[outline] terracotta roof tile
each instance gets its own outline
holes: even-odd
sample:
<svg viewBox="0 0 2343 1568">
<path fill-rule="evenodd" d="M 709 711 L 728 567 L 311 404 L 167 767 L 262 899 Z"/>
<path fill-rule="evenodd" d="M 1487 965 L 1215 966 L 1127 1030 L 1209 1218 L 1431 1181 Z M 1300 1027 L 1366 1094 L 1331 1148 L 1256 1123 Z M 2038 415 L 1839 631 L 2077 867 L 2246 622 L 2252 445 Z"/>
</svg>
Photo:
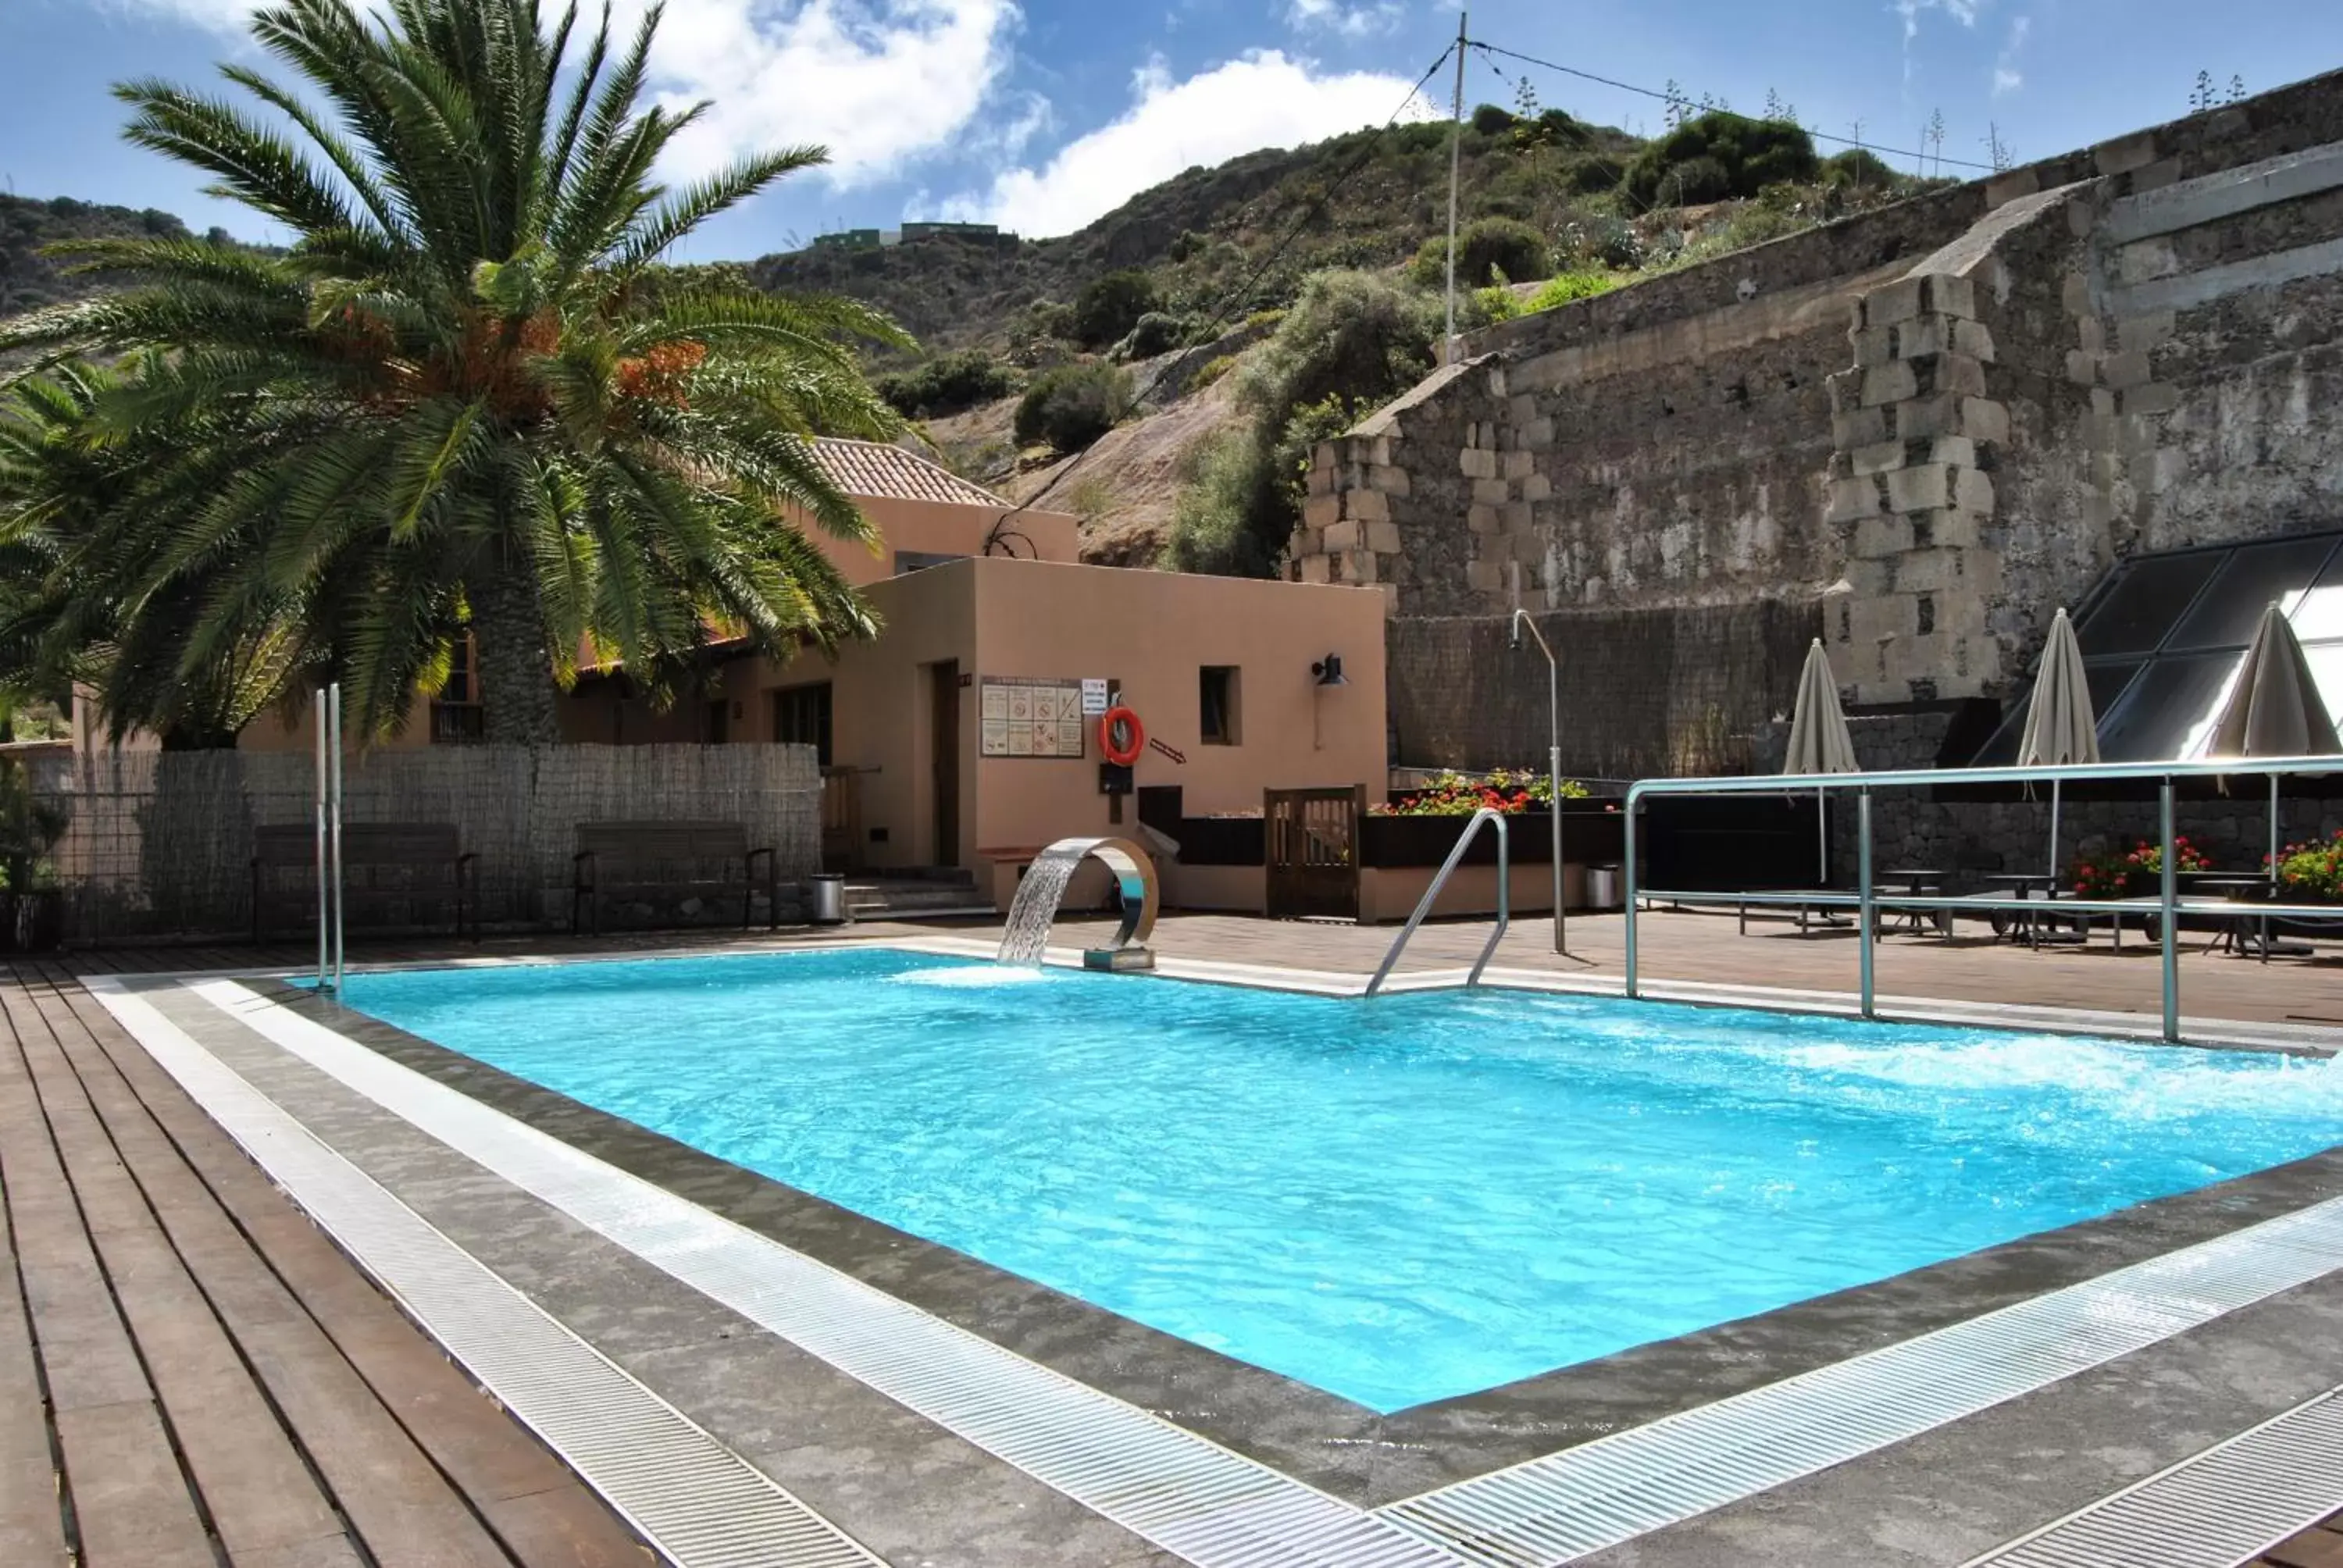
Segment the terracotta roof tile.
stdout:
<svg viewBox="0 0 2343 1568">
<path fill-rule="evenodd" d="M 996 495 L 908 450 L 891 445 L 823 437 L 814 441 L 817 459 L 835 484 L 851 496 L 1003 508 L 1010 504 Z"/>
</svg>

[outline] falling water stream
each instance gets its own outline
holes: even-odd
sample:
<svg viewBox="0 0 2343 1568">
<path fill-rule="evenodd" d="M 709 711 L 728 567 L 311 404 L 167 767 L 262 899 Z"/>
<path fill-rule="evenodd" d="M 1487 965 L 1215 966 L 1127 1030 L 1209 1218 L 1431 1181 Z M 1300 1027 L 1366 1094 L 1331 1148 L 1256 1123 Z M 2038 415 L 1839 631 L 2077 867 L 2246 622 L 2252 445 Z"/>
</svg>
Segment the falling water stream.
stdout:
<svg viewBox="0 0 2343 1568">
<path fill-rule="evenodd" d="M 1051 923 L 1071 879 L 1094 840 L 1082 839 L 1054 845 L 1035 856 L 1015 894 L 996 962 L 1041 968 Z"/>
</svg>

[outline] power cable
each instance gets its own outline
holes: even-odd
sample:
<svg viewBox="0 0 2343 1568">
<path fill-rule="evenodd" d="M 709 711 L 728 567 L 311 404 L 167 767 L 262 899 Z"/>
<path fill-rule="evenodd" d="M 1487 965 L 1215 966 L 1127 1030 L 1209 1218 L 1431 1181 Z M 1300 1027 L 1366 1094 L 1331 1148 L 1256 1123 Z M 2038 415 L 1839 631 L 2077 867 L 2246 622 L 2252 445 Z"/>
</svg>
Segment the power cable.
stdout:
<svg viewBox="0 0 2343 1568">
<path fill-rule="evenodd" d="M 1469 40 L 1470 46 L 1488 54 L 1501 55 L 1549 70 L 1687 108 L 1699 108 L 1699 104 L 1679 93 L 1671 93 L 1637 85 L 1513 51 L 1478 40 Z M 1815 139 L 1897 157 L 1929 158 L 1940 166 L 1946 164 L 1991 173 L 2000 172 L 1994 165 L 1930 154 L 1921 154 L 1839 136 L 1817 130 L 1808 130 L 1807 135 Z"/>
</svg>

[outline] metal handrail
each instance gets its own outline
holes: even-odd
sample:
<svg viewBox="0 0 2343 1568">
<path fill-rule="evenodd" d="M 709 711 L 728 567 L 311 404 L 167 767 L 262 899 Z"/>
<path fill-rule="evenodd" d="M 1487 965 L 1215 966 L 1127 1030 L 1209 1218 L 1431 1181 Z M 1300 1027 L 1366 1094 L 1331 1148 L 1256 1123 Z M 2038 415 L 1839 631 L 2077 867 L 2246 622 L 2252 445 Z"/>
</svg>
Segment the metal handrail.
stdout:
<svg viewBox="0 0 2343 1568">
<path fill-rule="evenodd" d="M 2178 897 L 2174 823 L 2174 782 L 2184 778 L 2343 776 L 2343 756 L 2271 759 L 2083 764 L 2049 767 L 1936 769 L 1829 774 L 1745 775 L 1639 780 L 1629 787 L 1624 809 L 1625 895 L 1624 990 L 1629 998 L 1639 996 L 1638 902 L 1644 897 L 1669 897 L 1638 888 L 1637 824 L 1642 802 L 1648 796 L 1855 791 L 1858 799 L 1858 889 L 1855 894 L 1749 895 L 1740 901 L 1856 907 L 1859 910 L 1858 993 L 1862 1016 L 1875 1017 L 1873 941 L 1878 898 L 1873 877 L 1872 792 L 1875 789 L 2153 779 L 2158 783 L 2161 873 L 2159 896 L 2151 904 L 2137 901 L 1888 896 L 1891 907 L 2031 910 L 2070 913 L 2138 912 L 2150 907 L 2158 911 L 2163 1037 L 2179 1042 L 2177 915 L 2207 912 L 2207 905 Z M 2215 907 L 2221 914 L 2249 910 L 2257 917 L 2287 918 L 2298 906 L 2234 903 Z"/>
<path fill-rule="evenodd" d="M 1493 931 L 1470 972 L 1466 984 L 1475 986 L 1506 930 L 1510 917 L 1510 873 L 1508 829 L 1503 812 L 1484 807 L 1475 812 L 1366 987 L 1366 997 L 1376 995 L 1419 926 L 1430 912 L 1442 890 L 1484 823 L 1494 823 L 1497 834 L 1497 911 Z"/>
</svg>

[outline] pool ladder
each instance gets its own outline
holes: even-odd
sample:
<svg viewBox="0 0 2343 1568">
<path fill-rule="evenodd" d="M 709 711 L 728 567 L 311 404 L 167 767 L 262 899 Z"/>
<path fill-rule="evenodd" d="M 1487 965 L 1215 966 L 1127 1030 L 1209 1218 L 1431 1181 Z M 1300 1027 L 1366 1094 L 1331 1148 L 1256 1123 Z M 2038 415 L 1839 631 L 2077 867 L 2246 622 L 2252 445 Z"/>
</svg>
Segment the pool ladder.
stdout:
<svg viewBox="0 0 2343 1568">
<path fill-rule="evenodd" d="M 1506 931 L 1510 916 L 1510 876 L 1508 828 L 1503 813 L 1485 807 L 1476 811 L 1367 985 L 1364 995 L 1371 998 L 1377 994 L 1408 944 L 1483 825 L 1493 825 L 1497 839 L 1496 918 L 1492 932 L 1470 971 L 1466 985 L 1477 985 L 1486 966 Z"/>
</svg>

